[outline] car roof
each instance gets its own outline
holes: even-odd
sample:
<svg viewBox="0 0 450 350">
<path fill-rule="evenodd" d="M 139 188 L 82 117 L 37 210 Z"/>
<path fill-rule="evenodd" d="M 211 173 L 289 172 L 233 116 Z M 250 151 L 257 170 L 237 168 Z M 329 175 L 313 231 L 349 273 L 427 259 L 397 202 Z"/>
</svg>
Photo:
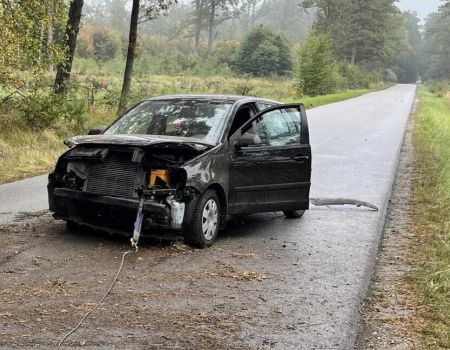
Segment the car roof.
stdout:
<svg viewBox="0 0 450 350">
<path fill-rule="evenodd" d="M 206 100 L 213 101 L 234 102 L 232 103 L 241 102 L 265 102 L 273 104 L 280 104 L 280 102 L 268 99 L 261 98 L 252 96 L 228 95 L 203 94 L 202 94 L 178 94 L 174 95 L 169 95 L 153 97 L 147 100 Z"/>
</svg>

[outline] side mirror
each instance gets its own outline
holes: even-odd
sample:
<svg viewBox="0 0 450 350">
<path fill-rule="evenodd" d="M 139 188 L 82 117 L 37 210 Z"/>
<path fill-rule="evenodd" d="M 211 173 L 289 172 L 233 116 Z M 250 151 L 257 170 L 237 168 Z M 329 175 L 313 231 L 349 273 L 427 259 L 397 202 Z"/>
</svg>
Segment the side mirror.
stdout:
<svg viewBox="0 0 450 350">
<path fill-rule="evenodd" d="M 88 135 L 97 135 L 101 134 L 105 131 L 106 127 L 107 126 L 96 126 L 98 127 L 94 127 L 89 130 Z"/>
<path fill-rule="evenodd" d="M 255 134 L 242 134 L 237 140 L 235 144 L 235 148 L 239 149 L 243 147 L 255 146 L 259 146 L 263 143 L 262 142 L 259 136 Z"/>
</svg>

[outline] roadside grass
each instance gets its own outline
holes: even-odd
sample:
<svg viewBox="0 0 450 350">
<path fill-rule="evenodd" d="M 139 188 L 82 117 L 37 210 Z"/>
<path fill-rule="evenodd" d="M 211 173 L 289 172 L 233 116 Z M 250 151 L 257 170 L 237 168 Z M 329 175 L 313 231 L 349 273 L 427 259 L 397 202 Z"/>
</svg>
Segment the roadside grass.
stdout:
<svg viewBox="0 0 450 350">
<path fill-rule="evenodd" d="M 332 94 L 312 97 L 307 96 L 298 98 L 297 99 L 293 99 L 289 101 L 283 101 L 287 103 L 292 102 L 292 103 L 296 102 L 300 102 L 304 104 L 306 108 L 311 108 L 327 104 L 335 103 L 353 98 L 378 90 L 387 88 L 393 85 L 382 85 L 367 89 L 360 89 L 350 90 Z"/>
<path fill-rule="evenodd" d="M 191 94 L 200 93 L 217 94 L 252 95 L 287 102 L 302 102 L 308 107 L 318 106 L 348 99 L 386 87 L 381 84 L 368 89 L 349 90 L 329 95 L 313 97 L 298 97 L 294 80 L 286 78 L 261 78 L 213 76 L 199 76 L 153 75 L 137 74 L 133 81 L 129 102 L 129 107 L 143 99 L 154 96 L 169 94 Z M 62 121 L 57 121 L 52 127 L 40 132 L 31 130 L 13 109 L 6 110 L 2 107 L 0 122 L 0 183 L 8 182 L 45 173 L 51 170 L 60 154 L 66 149 L 63 140 L 81 132 Z M 116 105 L 119 98 L 120 88 L 120 74 L 111 75 L 101 71 L 98 75 L 91 74 L 75 66 L 73 78 L 76 94 L 80 97 L 85 99 L 89 107 L 86 113 L 84 126 L 81 133 L 85 133 L 92 126 L 110 124 L 116 117 L 117 109 Z M 53 75 L 49 74 L 45 79 L 50 83 Z M 0 97 L 8 95 L 12 92 L 5 90 Z"/>
<path fill-rule="evenodd" d="M 419 311 L 425 323 L 420 330 L 423 336 L 424 344 L 423 349 L 450 349 L 450 343 L 450 97 L 449 93 L 433 95 L 427 87 L 419 87 L 419 93 L 420 103 L 418 108 L 414 133 L 415 155 L 415 160 L 417 175 L 414 180 L 413 191 L 413 200 L 414 216 L 412 227 L 418 237 L 417 242 L 412 243 L 410 258 L 412 264 L 415 268 L 409 281 L 413 289 L 419 297 L 420 303 Z"/>
<path fill-rule="evenodd" d="M 18 117 L 14 114 L 3 116 L 0 120 L 0 184 L 46 173 L 54 167 L 57 159 L 67 147 L 63 144 L 63 140 L 79 133 L 60 120 L 53 127 L 39 132 L 32 130 Z M 110 123 L 116 118 L 114 111 L 103 106 L 99 106 L 91 109 L 88 113 L 85 129 L 87 130 L 91 127 Z"/>
</svg>

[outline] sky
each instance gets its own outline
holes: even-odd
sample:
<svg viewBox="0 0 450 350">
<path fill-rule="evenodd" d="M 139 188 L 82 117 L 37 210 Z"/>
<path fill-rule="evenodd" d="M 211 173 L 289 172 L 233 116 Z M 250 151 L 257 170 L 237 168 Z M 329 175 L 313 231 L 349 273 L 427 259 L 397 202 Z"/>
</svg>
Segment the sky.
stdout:
<svg viewBox="0 0 450 350">
<path fill-rule="evenodd" d="M 400 0 L 397 4 L 402 10 L 409 10 L 416 11 L 421 19 L 423 20 L 431 13 L 437 11 L 438 7 L 442 4 L 442 0 Z"/>
</svg>

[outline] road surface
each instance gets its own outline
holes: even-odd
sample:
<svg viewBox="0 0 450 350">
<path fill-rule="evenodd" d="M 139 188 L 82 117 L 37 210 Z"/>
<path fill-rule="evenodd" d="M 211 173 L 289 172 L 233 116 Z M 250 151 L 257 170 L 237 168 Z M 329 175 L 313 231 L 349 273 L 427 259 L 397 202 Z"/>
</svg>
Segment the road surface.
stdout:
<svg viewBox="0 0 450 350">
<path fill-rule="evenodd" d="M 312 197 L 347 197 L 371 202 L 380 208 L 379 212 L 353 207 L 312 207 L 301 220 L 287 220 L 279 213 L 255 215 L 234 219 L 212 249 L 194 250 L 182 245 L 167 247 L 149 242 L 143 243 L 140 252 L 127 260 L 120 282 L 101 308 L 67 342 L 68 347 L 150 349 L 352 349 L 360 323 L 359 310 L 369 284 L 381 236 L 406 124 L 415 97 L 415 85 L 398 85 L 391 88 L 346 101 L 317 108 L 308 111 L 313 153 Z M 0 348 L 48 348 L 57 344 L 58 340 L 105 291 L 116 270 L 126 242 L 93 234 L 63 235 L 64 225 L 45 215 L 35 223 L 2 228 L 0 234 L 0 291 Z M 0 213 L 0 225 L 10 223 L 15 213 L 46 209 L 45 176 L 0 186 Z"/>
</svg>

